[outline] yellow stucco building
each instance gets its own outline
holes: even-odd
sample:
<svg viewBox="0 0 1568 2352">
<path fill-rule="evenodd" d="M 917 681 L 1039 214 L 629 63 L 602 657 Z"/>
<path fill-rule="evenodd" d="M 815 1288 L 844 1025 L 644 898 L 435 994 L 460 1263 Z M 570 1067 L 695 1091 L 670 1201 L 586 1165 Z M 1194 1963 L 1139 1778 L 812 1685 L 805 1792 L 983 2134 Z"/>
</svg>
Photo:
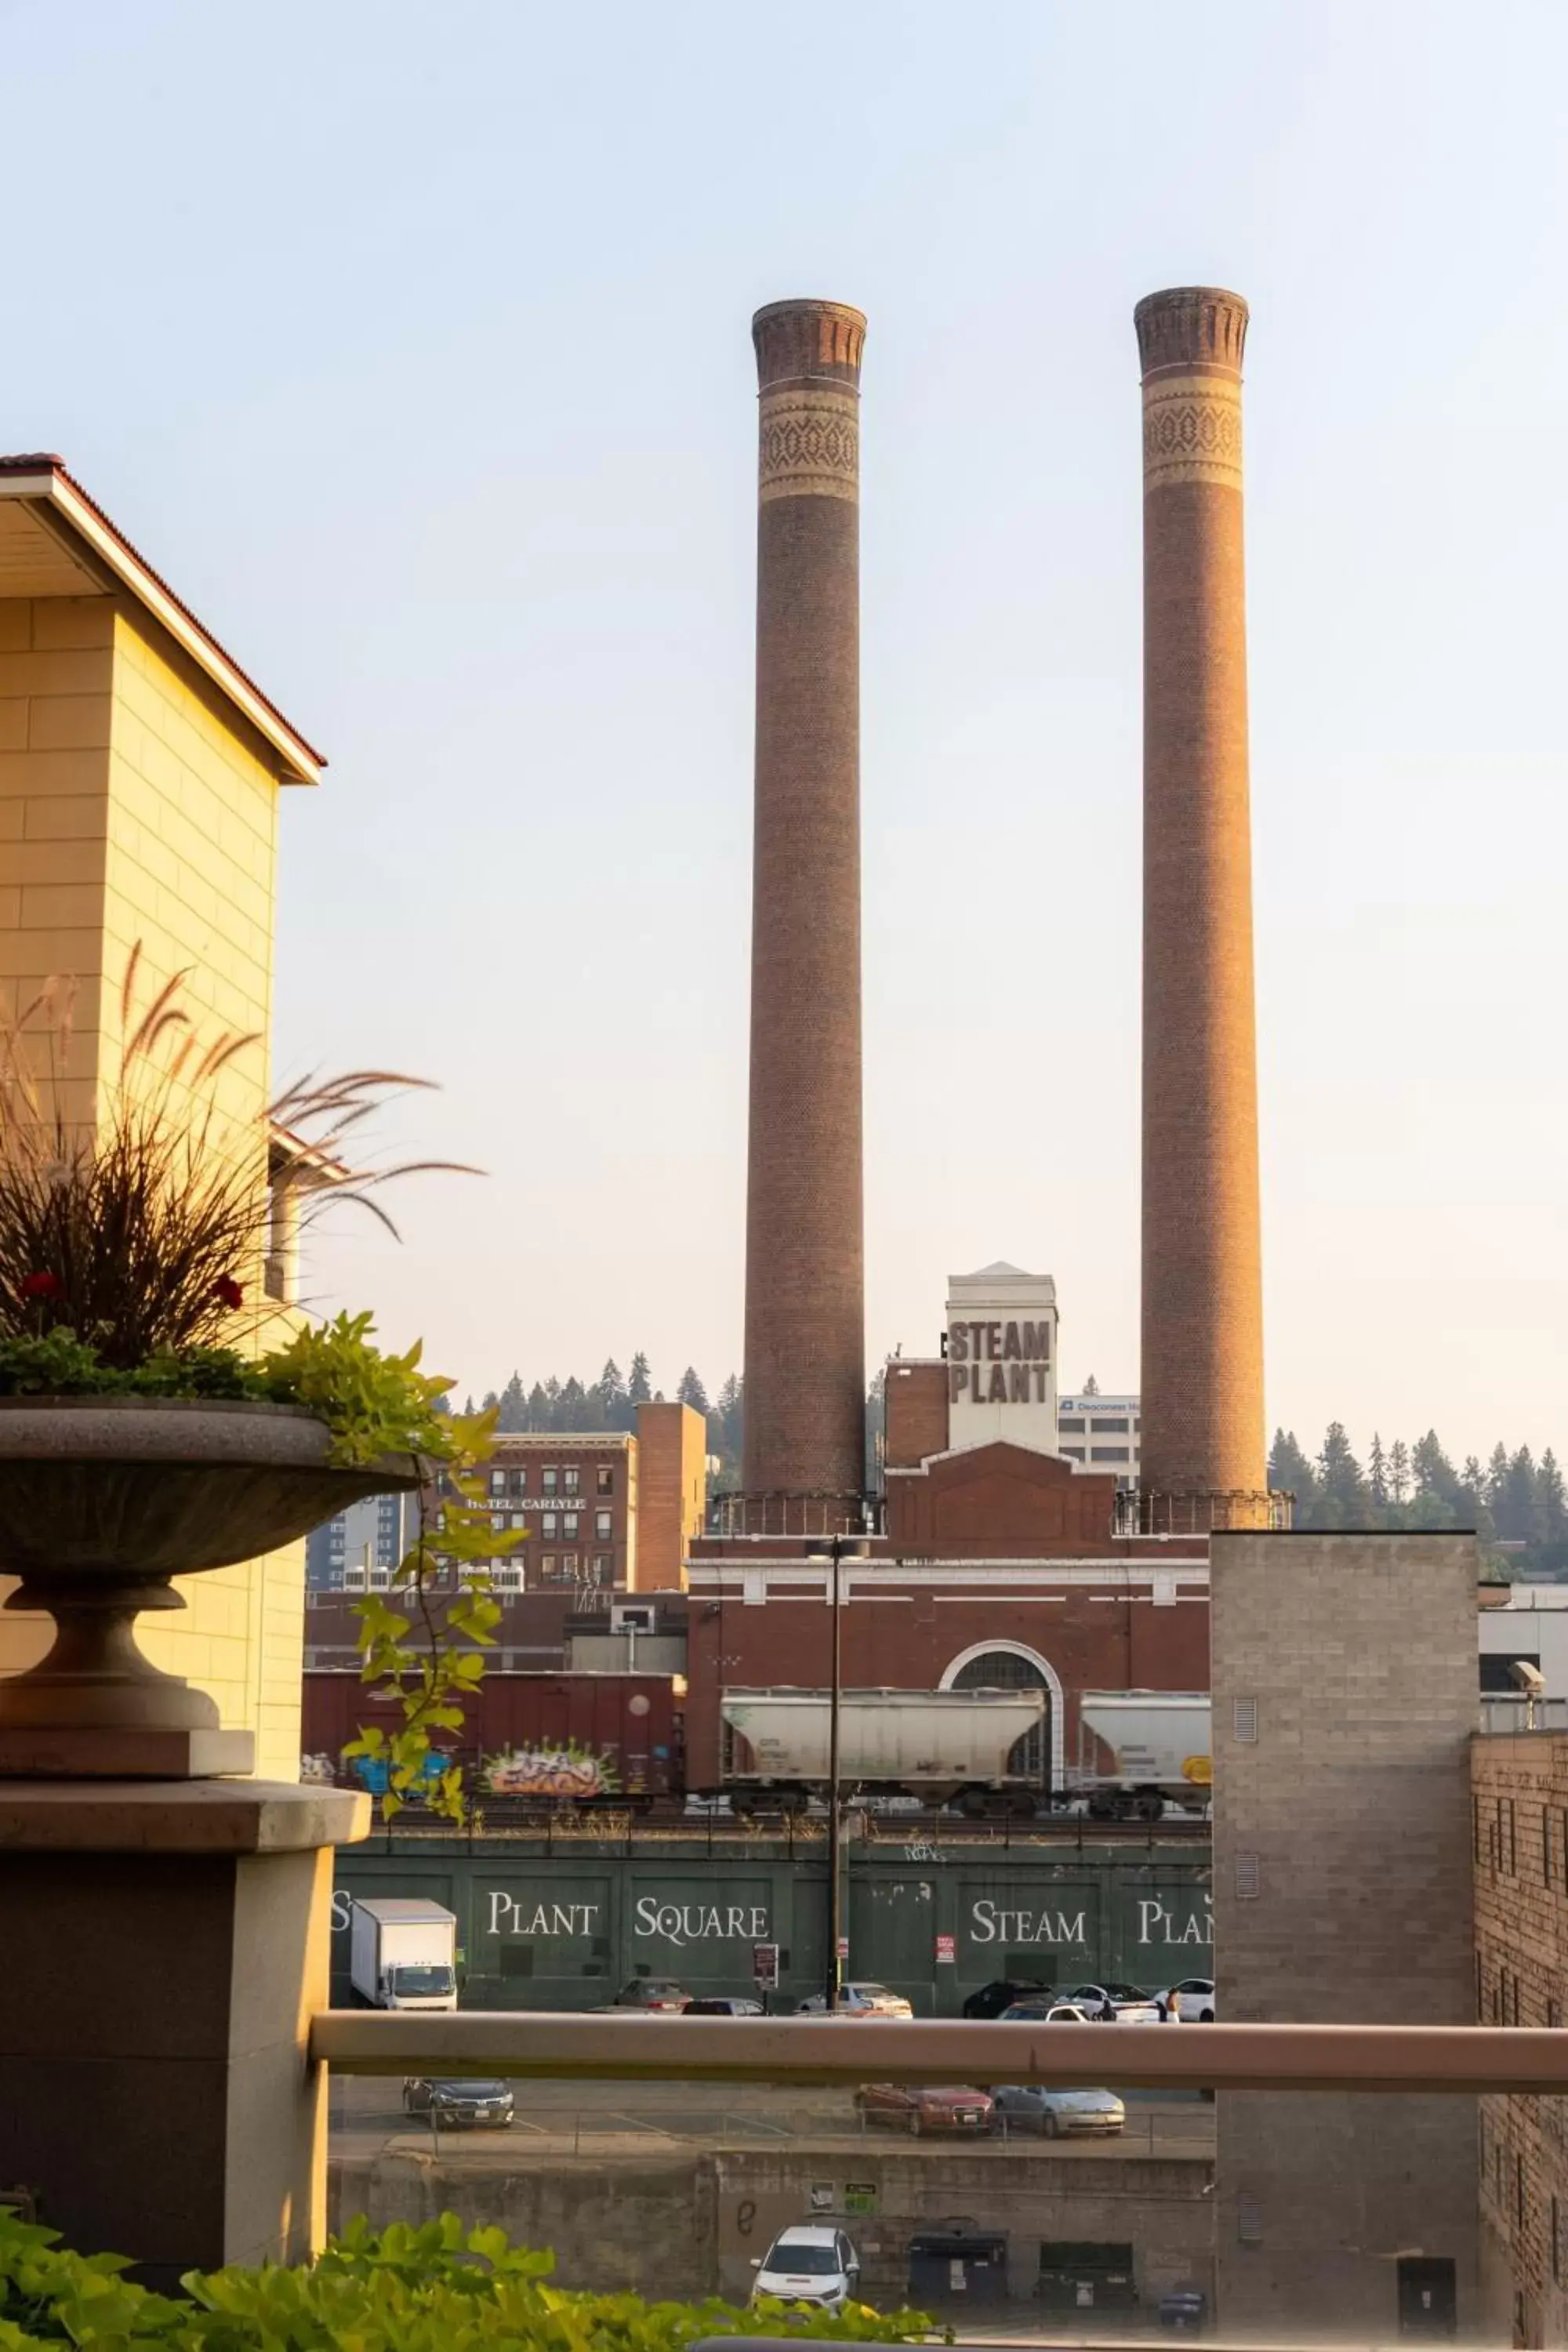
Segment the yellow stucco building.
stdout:
<svg viewBox="0 0 1568 2352">
<path fill-rule="evenodd" d="M 14 1012 L 53 976 L 77 982 L 68 1073 L 75 1112 L 89 1117 L 121 1066 L 121 990 L 129 957 L 140 943 L 140 1003 L 176 971 L 190 971 L 183 997 L 205 1028 L 260 1034 L 224 1075 L 225 1111 L 254 1121 L 268 1100 L 277 838 L 280 790 L 317 782 L 324 763 L 52 457 L 0 457 L 0 987 Z M 304 1544 L 247 1565 L 184 1580 L 184 1613 L 143 1621 L 138 1635 L 151 1658 L 211 1692 L 227 1727 L 254 1730 L 259 1775 L 297 1779 L 303 1620 Z M 0 1671 L 31 1664 L 48 1643 L 47 1621 L 0 1613 Z"/>
</svg>

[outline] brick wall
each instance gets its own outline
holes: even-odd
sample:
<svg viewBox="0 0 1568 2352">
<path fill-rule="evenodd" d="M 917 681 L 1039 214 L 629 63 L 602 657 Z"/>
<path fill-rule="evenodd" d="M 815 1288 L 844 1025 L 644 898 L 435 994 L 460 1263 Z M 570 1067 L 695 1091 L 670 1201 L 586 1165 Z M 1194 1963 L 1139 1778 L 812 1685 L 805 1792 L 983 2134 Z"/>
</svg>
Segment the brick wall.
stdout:
<svg viewBox="0 0 1568 2352">
<path fill-rule="evenodd" d="M 684 1589 L 687 1543 L 701 1530 L 705 1512 L 707 1431 L 704 1417 L 687 1405 L 653 1401 L 640 1404 L 637 1411 L 638 1485 L 635 1554 L 627 1582 L 635 1591 Z"/>
<path fill-rule="evenodd" d="M 1459 1536 L 1226 1534 L 1210 1542 L 1215 1777 L 1215 1932 L 1218 2014 L 1226 2021 L 1466 2023 L 1474 2011 L 1468 1744 L 1477 1717 L 1474 1538 Z M 1230 2095 L 1220 2100 L 1216 2229 L 1221 2328 L 1294 2336 L 1367 2330 L 1374 2342 L 1395 2336 L 1402 2263 L 1452 2262 L 1461 2333 L 1476 2319 L 1476 2101 L 1464 2099 Z"/>
<path fill-rule="evenodd" d="M 946 1366 L 939 1361 L 903 1363 L 894 1361 L 886 1366 L 885 1465 L 914 1468 L 929 1456 L 946 1450 L 949 1440 L 948 1386 Z"/>
<path fill-rule="evenodd" d="M 1472 1745 L 1472 1849 L 1475 1891 L 1476 2008 L 1483 2023 L 1559 2028 L 1568 2014 L 1568 1735 L 1526 1734 L 1478 1738 Z M 1568 2341 L 1568 2102 L 1559 2099 L 1494 2095 L 1481 2100 L 1479 2142 L 1483 2292 L 1486 2317 L 1494 2338 L 1536 2347 Z"/>
</svg>

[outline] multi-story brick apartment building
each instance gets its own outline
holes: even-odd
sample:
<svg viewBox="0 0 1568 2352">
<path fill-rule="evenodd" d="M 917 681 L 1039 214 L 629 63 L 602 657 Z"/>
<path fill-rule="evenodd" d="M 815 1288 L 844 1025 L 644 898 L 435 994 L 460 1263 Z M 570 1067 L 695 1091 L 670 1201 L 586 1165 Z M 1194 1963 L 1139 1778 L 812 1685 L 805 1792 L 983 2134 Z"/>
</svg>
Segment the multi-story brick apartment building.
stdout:
<svg viewBox="0 0 1568 2352">
<path fill-rule="evenodd" d="M 1472 1746 L 1471 1829 L 1475 1886 L 1476 2005 L 1480 2022 L 1559 2029 L 1568 2018 L 1568 1733 L 1542 1730 L 1477 1737 Z M 1479 2101 L 1480 2262 L 1484 2312 L 1490 2341 L 1538 2347 L 1568 2342 L 1568 2101 L 1545 2097 L 1494 2095 Z"/>
<path fill-rule="evenodd" d="M 521 1538 L 510 1549 L 497 1557 L 491 1574 L 501 1592 L 561 1588 L 605 1591 L 628 1587 L 635 1579 L 637 1542 L 638 1440 L 627 1433 L 511 1434 L 500 1437 L 485 1473 L 494 1528 Z"/>
</svg>

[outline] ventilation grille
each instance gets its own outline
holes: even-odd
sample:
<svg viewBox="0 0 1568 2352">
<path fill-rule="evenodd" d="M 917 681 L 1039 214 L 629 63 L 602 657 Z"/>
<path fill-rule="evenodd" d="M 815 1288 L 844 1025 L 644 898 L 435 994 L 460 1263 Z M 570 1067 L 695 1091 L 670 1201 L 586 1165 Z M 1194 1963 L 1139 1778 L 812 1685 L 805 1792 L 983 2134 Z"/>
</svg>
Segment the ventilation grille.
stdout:
<svg viewBox="0 0 1568 2352">
<path fill-rule="evenodd" d="M 1238 1743 L 1256 1743 L 1258 1737 L 1258 1701 L 1256 1696 L 1236 1696 L 1233 1701 L 1233 1737 Z"/>
<path fill-rule="evenodd" d="M 1238 1900 L 1257 1899 L 1260 1893 L 1259 1860 L 1257 1854 L 1245 1853 L 1235 1856 L 1235 1894 Z"/>
<path fill-rule="evenodd" d="M 1262 2218 L 1259 2201 L 1256 2197 L 1244 2194 L 1238 2199 L 1237 2212 L 1237 2233 L 1239 2243 L 1255 2246 L 1262 2242 Z"/>
</svg>

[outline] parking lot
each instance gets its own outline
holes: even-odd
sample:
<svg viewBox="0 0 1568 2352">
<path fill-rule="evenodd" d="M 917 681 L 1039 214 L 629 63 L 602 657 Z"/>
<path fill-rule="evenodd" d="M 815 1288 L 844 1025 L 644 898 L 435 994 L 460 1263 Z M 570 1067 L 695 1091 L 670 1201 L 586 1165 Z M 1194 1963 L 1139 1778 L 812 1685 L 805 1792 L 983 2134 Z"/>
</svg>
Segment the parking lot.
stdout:
<svg viewBox="0 0 1568 2352">
<path fill-rule="evenodd" d="M 865 2146 L 918 2154 L 934 2163 L 955 2150 L 1003 2159 L 1019 2137 L 1000 2131 L 985 2137 L 945 2133 L 912 2137 L 860 2118 L 849 2090 L 647 2083 L 516 2081 L 515 2118 L 510 2129 L 434 2129 L 426 2117 L 405 2113 L 399 2083 L 387 2077 L 336 2076 L 331 2085 L 332 2157 L 363 2163 L 384 2150 L 427 2151 L 448 2162 L 501 2172 L 552 2160 L 633 2161 L 700 2149 L 805 2147 L 837 2153 Z M 1207 2159 L 1214 2150 L 1214 2108 L 1197 2094 L 1126 2092 L 1126 2128 L 1113 2137 L 1052 2141 L 1051 2153 L 1068 2160 L 1109 2157 Z M 1030 2131 L 1021 2144 L 1037 2151 L 1043 2143 Z"/>
</svg>

